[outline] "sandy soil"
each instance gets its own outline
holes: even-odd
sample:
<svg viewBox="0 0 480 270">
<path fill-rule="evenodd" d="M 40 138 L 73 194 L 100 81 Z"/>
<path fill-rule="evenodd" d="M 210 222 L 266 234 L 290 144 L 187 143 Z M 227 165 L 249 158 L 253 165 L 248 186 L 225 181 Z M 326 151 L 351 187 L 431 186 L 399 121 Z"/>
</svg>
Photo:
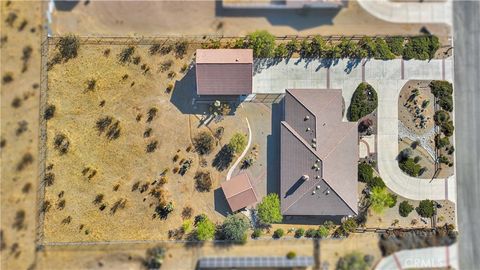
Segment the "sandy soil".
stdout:
<svg viewBox="0 0 480 270">
<path fill-rule="evenodd" d="M 408 81 L 403 87 L 400 92 L 399 97 L 398 105 L 399 111 L 399 120 L 410 130 L 416 134 L 420 136 L 424 134 L 434 126 L 433 116 L 434 114 L 434 97 L 430 90 L 429 85 L 430 81 Z M 428 120 L 426 120 L 426 124 L 424 128 L 419 127 L 419 120 L 414 120 L 415 111 L 414 110 L 415 106 L 413 102 L 414 101 L 408 102 L 409 97 L 411 96 L 414 89 L 419 89 L 419 95 L 414 99 L 417 103 L 418 107 L 422 108 L 422 103 L 427 100 L 428 104 L 424 109 L 422 113 Z M 406 107 L 410 105 L 410 108 Z"/>
<path fill-rule="evenodd" d="M 36 204 L 36 198 L 38 167 L 37 147 L 38 143 L 38 124 L 40 68 L 40 47 L 41 29 L 40 2 L 13 2 L 1 1 L 1 35 L 2 39 L 1 52 L 1 72 L 2 78 L 7 74 L 12 74 L 13 82 L 1 84 L 1 139 L 2 143 L 1 152 L 1 186 L 0 190 L 2 246 L 0 269 L 26 269 L 34 264 L 35 256 Z M 22 73 L 23 62 L 22 57 L 23 51 L 29 45 L 31 49 L 31 55 L 26 64 L 27 70 Z M 15 14 L 16 18 L 10 27 L 5 21 L 11 14 Z M 24 166 L 18 166 L 24 160 Z"/>
<path fill-rule="evenodd" d="M 224 218 L 216 209 L 214 191 L 224 179 L 225 171 L 219 172 L 209 167 L 201 168 L 198 155 L 187 149 L 191 144 L 191 138 L 201 131 L 208 129 L 198 121 L 200 117 L 182 113 L 183 107 L 171 101 L 172 96 L 164 91 L 168 84 L 183 80 L 182 65 L 190 63 L 195 48 L 191 46 L 184 59 L 178 59 L 171 54 L 150 56 L 148 52 L 149 46 L 137 46 L 134 56 L 140 56 L 141 62 L 137 65 L 130 63 L 122 66 L 116 57 L 125 46 L 119 45 L 81 45 L 78 57 L 53 67 L 49 72 L 48 104 L 53 104 L 56 108 L 54 117 L 47 122 L 47 166 L 54 165 L 48 172 L 55 174 L 54 184 L 46 188 L 45 200 L 50 202 L 51 206 L 45 217 L 45 242 L 114 240 L 168 239 L 168 230 L 179 228 L 182 222 L 181 212 L 184 206 L 192 206 L 195 214 L 205 213 L 213 220 L 219 222 Z M 175 210 L 165 221 L 153 216 L 158 201 L 149 194 L 163 170 L 167 170 L 168 183 L 163 187 L 167 192 L 167 200 L 174 202 Z M 212 132 L 220 125 L 225 128 L 223 139 L 205 159 L 209 165 L 224 142 L 228 142 L 232 135 L 246 126 L 242 117 L 229 116 L 219 123 L 211 122 L 208 127 Z M 96 121 L 105 116 L 111 116 L 120 123 L 120 138 L 113 140 L 108 139 L 96 129 Z M 209 192 L 196 192 L 194 176 L 197 170 L 211 171 L 214 181 L 213 189 Z M 68 153 L 62 154 L 54 147 L 54 138 L 59 134 L 64 134 L 69 141 Z M 175 172 L 183 159 L 192 161 L 192 166 L 183 177 Z M 111 209 L 118 200 L 126 200 L 125 208 L 113 213 Z M 157 114 L 151 122 L 146 121 L 149 108 L 157 108 Z M 151 153 L 146 153 L 146 145 L 157 140 L 157 149 Z M 168 71 L 161 72 L 159 66 L 166 61 L 173 61 L 172 65 Z M 89 79 L 96 79 L 95 89 L 90 91 L 85 90 Z M 104 194 L 103 202 L 97 204 L 93 203 L 98 194 Z M 167 74 L 173 70 L 178 75 L 173 79 L 169 79 Z M 144 64 L 151 69 L 145 74 L 140 67 Z M 152 131 L 149 137 L 145 138 L 144 133 L 149 127 Z M 144 192 L 138 191 L 145 183 L 148 190 Z M 141 186 L 136 190 L 132 187 L 139 181 Z M 104 56 L 105 49 L 110 49 L 110 56 Z M 96 171 L 95 177 L 88 177 L 91 171 Z M 173 91 L 183 91 L 195 89 L 176 89 Z M 105 210 L 100 210 L 102 203 L 106 206 Z M 177 161 L 172 161 L 175 155 L 179 156 Z M 128 79 L 121 79 L 127 73 Z"/>
<path fill-rule="evenodd" d="M 379 34 L 386 35 L 408 35 L 419 34 L 423 25 L 417 24 L 400 24 L 388 23 L 375 18 L 365 11 L 354 1 L 349 1 L 347 6 L 340 10 L 330 9 L 290 10 L 270 9 L 223 9 L 220 1 L 160 1 L 128 2 L 90 1 L 87 6 L 83 0 L 77 3 L 67 3 L 58 7 L 53 16 L 52 32 L 56 34 L 63 34 L 72 32 L 84 35 L 124 35 L 128 34 L 145 35 L 211 35 L 242 36 L 250 32 L 260 29 L 264 29 L 276 35 L 312 35 L 321 33 L 323 35 L 356 35 L 360 34 L 371 35 Z M 442 41 L 446 41 L 450 31 L 447 25 L 428 25 L 428 31 L 442 37 Z"/>
</svg>

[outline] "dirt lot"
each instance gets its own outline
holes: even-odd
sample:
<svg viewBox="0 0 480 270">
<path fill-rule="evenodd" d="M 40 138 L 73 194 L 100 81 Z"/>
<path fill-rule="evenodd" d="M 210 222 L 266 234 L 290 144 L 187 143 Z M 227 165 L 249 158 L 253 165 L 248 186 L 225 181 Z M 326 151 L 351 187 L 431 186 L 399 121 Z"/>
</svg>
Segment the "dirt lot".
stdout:
<svg viewBox="0 0 480 270">
<path fill-rule="evenodd" d="M 26 269 L 34 264 L 35 256 L 36 198 L 38 167 L 37 147 L 38 143 L 38 116 L 40 69 L 40 36 L 41 29 L 40 2 L 17 2 L 1 1 L 1 74 L 2 78 L 1 93 L 1 184 L 0 192 L 1 210 L 1 269 Z M 11 75 L 14 80 L 6 84 L 4 80 L 6 75 Z"/>
<path fill-rule="evenodd" d="M 275 9 L 223 9 L 220 1 L 148 1 L 138 2 L 123 1 L 119 3 L 104 1 L 89 1 L 88 6 L 84 0 L 77 2 L 65 2 L 56 9 L 53 14 L 52 32 L 56 34 L 75 33 L 83 35 L 121 35 L 132 34 L 149 36 L 154 35 L 210 35 L 241 36 L 259 29 L 264 29 L 276 35 L 312 35 L 321 33 L 323 35 L 356 35 L 360 34 L 373 35 L 379 34 L 386 35 L 409 35 L 420 34 L 420 29 L 425 25 L 387 23 L 372 16 L 361 8 L 355 1 L 349 1 L 347 6 L 339 10 L 331 9 L 287 10 Z M 450 32 L 448 25 L 427 25 L 430 32 L 441 37 L 445 41 Z"/>
<path fill-rule="evenodd" d="M 433 114 L 434 116 L 434 97 L 428 85 L 431 81 L 408 81 L 400 91 L 398 104 L 399 110 L 399 120 L 411 131 L 420 136 L 424 135 L 426 131 L 430 130 L 434 125 Z M 421 111 L 421 113 L 425 118 L 424 127 L 420 126 L 420 119 L 415 118 L 415 109 L 418 107 Z M 413 91 L 418 88 L 418 96 L 413 98 Z M 426 107 L 422 105 L 426 103 Z"/>
<path fill-rule="evenodd" d="M 48 104 L 55 106 L 55 114 L 47 123 L 47 175 L 54 176 L 53 184 L 46 188 L 45 200 L 49 202 L 50 207 L 45 216 L 45 242 L 117 240 L 168 239 L 168 230 L 179 228 L 182 222 L 182 209 L 187 206 L 193 207 L 193 215 L 205 213 L 214 221 L 221 221 L 223 217 L 216 209 L 214 191 L 224 179 L 227 170 L 220 172 L 210 167 L 213 158 L 224 143 L 228 142 L 232 135 L 246 126 L 242 117 L 228 116 L 220 122 L 211 122 L 207 128 L 199 122 L 200 116 L 182 113 L 186 108 L 178 96 L 184 91 L 194 91 L 193 85 L 187 84 L 181 67 L 191 62 L 195 47 L 190 46 L 184 58 L 176 58 L 172 52 L 166 55 L 149 55 L 149 46 L 136 46 L 133 58 L 140 56 L 140 63 L 120 64 L 117 56 L 127 46 L 117 45 L 80 45 L 78 56 L 64 63 L 55 65 L 49 72 Z M 191 150 L 192 139 L 200 130 L 213 131 L 219 126 L 224 126 L 223 138 L 209 155 L 205 156 L 207 166 L 202 169 L 198 155 Z M 175 210 L 164 221 L 154 212 L 159 200 L 149 192 L 157 187 L 163 171 L 168 181 L 161 189 L 167 201 L 173 201 Z M 198 192 L 195 188 L 194 174 L 198 170 L 211 171 L 214 184 L 211 192 Z M 96 128 L 97 121 L 107 116 L 114 120 L 103 133 Z M 117 120 L 120 134 L 116 140 L 107 138 L 108 131 Z M 63 144 L 68 140 L 68 148 L 65 154 L 54 143 L 60 134 L 65 136 Z M 184 176 L 177 173 L 182 163 L 189 160 L 193 163 Z M 178 81 L 172 94 L 166 93 L 167 85 Z M 146 146 L 156 141 L 156 149 L 149 153 Z M 88 80 L 96 80 L 94 89 L 88 90 Z M 155 116 L 148 120 L 151 107 L 156 109 Z M 161 71 L 169 60 L 171 65 L 167 70 Z M 175 78 L 168 78 L 171 71 L 176 73 Z M 102 199 L 94 203 L 99 194 Z M 115 205 L 121 205 L 115 212 Z"/>
</svg>

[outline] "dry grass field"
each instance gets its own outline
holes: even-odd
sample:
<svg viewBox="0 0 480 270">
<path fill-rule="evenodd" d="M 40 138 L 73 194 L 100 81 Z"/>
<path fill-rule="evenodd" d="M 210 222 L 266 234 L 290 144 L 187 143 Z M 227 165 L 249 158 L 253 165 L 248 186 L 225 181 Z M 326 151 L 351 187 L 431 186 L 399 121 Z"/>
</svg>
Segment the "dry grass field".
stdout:
<svg viewBox="0 0 480 270">
<path fill-rule="evenodd" d="M 2 79 L 1 86 L 1 184 L 0 192 L 1 212 L 0 248 L 1 252 L 1 269 L 27 269 L 33 266 L 35 260 L 36 198 L 38 167 L 38 117 L 40 70 L 41 18 L 40 14 L 41 2 L 21 2 L 1 1 L 1 62 L 0 66 Z"/>
<path fill-rule="evenodd" d="M 214 221 L 220 222 L 224 217 L 215 210 L 214 191 L 224 179 L 227 170 L 219 171 L 211 167 L 212 160 L 224 142 L 228 142 L 233 133 L 241 130 L 245 124 L 243 118 L 235 116 L 227 116 L 220 122 L 213 121 L 206 127 L 199 122 L 200 116 L 182 113 L 180 105 L 172 101 L 172 95 L 177 95 L 176 91 L 195 91 L 194 85 L 183 84 L 179 90 L 176 83 L 189 71 L 183 68 L 191 63 L 196 46 L 191 44 L 183 57 L 176 56 L 173 50 L 166 54 L 150 55 L 150 45 L 135 46 L 130 62 L 120 63 L 119 55 L 128 45 L 88 45 L 80 44 L 77 57 L 53 66 L 48 73 L 48 104 L 56 107 L 54 113 L 47 123 L 47 161 L 44 229 L 46 242 L 117 240 L 169 239 L 169 230 L 179 229 L 182 223 L 182 212 L 185 207 L 192 207 L 192 216 L 204 213 Z M 219 125 L 224 128 L 223 139 L 218 141 L 212 153 L 201 158 L 192 148 L 192 138 L 201 131 L 214 132 Z M 208 192 L 196 191 L 194 176 L 197 171 L 210 171 L 213 181 L 213 188 Z M 174 210 L 165 220 L 155 210 L 161 201 L 173 202 Z M 191 166 L 183 176 L 178 172 L 184 163 L 191 161 Z M 167 88 L 171 84 L 175 85 L 174 93 L 168 93 Z M 51 45 L 50 60 L 55 54 L 55 45 Z M 102 119 L 104 124 L 104 131 L 98 126 Z"/>
</svg>

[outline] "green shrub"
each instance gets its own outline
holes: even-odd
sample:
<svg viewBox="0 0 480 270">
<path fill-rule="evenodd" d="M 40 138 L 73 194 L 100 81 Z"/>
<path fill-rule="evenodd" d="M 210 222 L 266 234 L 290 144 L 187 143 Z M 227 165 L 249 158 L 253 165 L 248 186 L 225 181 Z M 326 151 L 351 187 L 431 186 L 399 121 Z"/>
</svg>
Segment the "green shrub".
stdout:
<svg viewBox="0 0 480 270">
<path fill-rule="evenodd" d="M 275 48 L 274 55 L 277 58 L 283 58 L 288 57 L 289 53 L 289 52 L 285 44 L 281 43 L 283 44 L 280 44 Z"/>
<path fill-rule="evenodd" d="M 57 49 L 58 48 L 60 55 L 65 61 L 76 57 L 78 53 L 79 45 L 80 47 L 79 40 L 76 36 L 72 35 L 68 35 L 66 36 L 61 37 L 56 45 Z"/>
<path fill-rule="evenodd" d="M 449 137 L 453 135 L 454 130 L 454 126 L 452 121 L 448 121 L 448 122 L 442 124 L 441 126 L 441 130 L 446 137 Z"/>
<path fill-rule="evenodd" d="M 421 161 L 422 158 L 419 156 L 415 156 L 413 160 L 414 160 L 415 163 L 419 163 L 417 162 Z"/>
<path fill-rule="evenodd" d="M 184 233 L 188 233 L 192 230 L 193 224 L 191 220 L 185 220 L 184 222 L 183 220 L 182 226 L 182 230 Z"/>
<path fill-rule="evenodd" d="M 358 164 L 358 179 L 359 181 L 367 183 L 373 179 L 373 168 L 368 164 L 364 162 Z"/>
<path fill-rule="evenodd" d="M 305 231 L 303 228 L 300 228 L 296 230 L 295 233 L 294 237 L 297 238 L 301 238 L 303 235 L 304 237 Z"/>
<path fill-rule="evenodd" d="M 313 37 L 309 45 L 310 45 L 310 48 L 312 56 L 317 57 L 322 57 L 323 51 L 325 50 L 326 46 L 326 41 L 321 36 L 317 35 Z"/>
<path fill-rule="evenodd" d="M 350 40 L 345 39 L 347 38 L 342 38 L 340 43 L 336 46 L 340 49 L 342 58 L 355 58 L 360 57 L 357 55 L 358 49 L 358 47 L 356 43 Z"/>
<path fill-rule="evenodd" d="M 336 266 L 336 270 L 365 270 L 369 269 L 371 264 L 370 260 L 367 260 L 368 257 L 361 254 L 357 252 L 353 252 L 339 259 Z"/>
<path fill-rule="evenodd" d="M 428 36 L 421 36 L 413 37 L 409 38 L 407 42 L 404 47 L 403 54 L 403 58 L 408 60 L 409 59 L 427 60 L 433 58 L 440 45 L 438 37 L 430 35 Z"/>
<path fill-rule="evenodd" d="M 275 36 L 264 30 L 259 30 L 247 35 L 247 42 L 249 48 L 253 49 L 253 53 L 255 57 L 272 57 L 274 52 L 275 44 Z"/>
<path fill-rule="evenodd" d="M 202 218 L 195 222 L 196 226 L 195 237 L 198 240 L 203 241 L 213 239 L 213 238 L 215 234 L 216 227 L 215 229 L 215 224 L 211 221 L 205 216 L 202 216 Z"/>
<path fill-rule="evenodd" d="M 441 126 L 443 123 L 447 122 L 450 118 L 448 112 L 447 112 L 443 110 L 439 110 L 435 112 L 434 116 L 434 120 L 436 125 Z"/>
<path fill-rule="evenodd" d="M 401 37 L 397 36 L 395 37 L 390 37 L 386 38 L 386 42 L 390 50 L 393 54 L 397 56 L 401 56 L 403 54 L 403 50 L 404 44 L 403 46 L 404 41 L 404 37 Z"/>
<path fill-rule="evenodd" d="M 371 113 L 376 109 L 378 105 L 377 94 L 372 86 L 362 81 L 353 94 L 350 106 L 348 110 L 348 114 L 347 115 L 350 121 L 357 121 L 361 118 Z"/>
<path fill-rule="evenodd" d="M 378 59 L 387 60 L 394 59 L 395 57 L 395 55 L 391 52 L 389 47 L 383 38 L 376 38 L 375 41 L 375 58 Z"/>
<path fill-rule="evenodd" d="M 376 177 L 372 178 L 368 183 L 367 181 L 367 185 L 371 188 L 376 187 L 384 187 L 386 186 L 382 178 L 380 177 Z"/>
<path fill-rule="evenodd" d="M 407 159 L 400 162 L 399 161 L 399 165 L 400 169 L 409 175 L 414 177 L 418 176 L 420 171 L 421 167 L 419 164 L 415 163 L 413 159 L 411 158 L 407 158 Z"/>
<path fill-rule="evenodd" d="M 356 218 L 349 218 L 342 222 L 341 226 L 337 229 L 336 233 L 341 236 L 347 236 L 351 233 L 355 231 L 358 226 L 357 221 L 354 219 Z"/>
<path fill-rule="evenodd" d="M 289 259 L 294 259 L 296 257 L 296 253 L 293 251 L 289 251 L 286 256 L 288 260 Z"/>
<path fill-rule="evenodd" d="M 449 145 L 450 143 L 449 138 L 447 137 L 441 137 L 440 133 L 435 136 L 435 146 L 438 148 L 442 148 Z"/>
<path fill-rule="evenodd" d="M 245 238 L 246 232 L 250 226 L 249 222 L 245 216 L 241 215 L 229 215 L 224 221 L 221 227 L 221 235 L 222 239 L 240 242 Z"/>
<path fill-rule="evenodd" d="M 320 225 L 318 229 L 317 230 L 318 233 L 317 233 L 320 238 L 324 238 L 328 237 L 329 233 L 330 235 L 330 230 L 325 226 L 324 225 Z"/>
<path fill-rule="evenodd" d="M 251 237 L 255 239 L 260 237 L 262 234 L 262 230 L 258 228 L 254 229 L 254 230 L 251 236 Z"/>
<path fill-rule="evenodd" d="M 294 53 L 297 52 L 299 52 L 301 47 L 300 42 L 295 38 L 286 43 L 286 47 L 288 51 L 290 56 Z"/>
<path fill-rule="evenodd" d="M 282 237 L 283 237 L 284 233 L 284 230 L 282 228 L 278 228 L 280 229 L 275 230 L 273 234 L 273 238 L 278 239 Z"/>
<path fill-rule="evenodd" d="M 404 201 L 400 203 L 399 208 L 399 213 L 402 217 L 406 217 L 413 211 L 414 207 L 407 201 Z"/>
<path fill-rule="evenodd" d="M 369 37 L 363 37 L 358 43 L 359 48 L 360 48 L 366 52 L 366 57 L 370 58 L 375 56 L 376 54 L 376 43 Z"/>
<path fill-rule="evenodd" d="M 193 143 L 196 150 L 200 155 L 205 155 L 209 154 L 213 150 L 214 144 L 214 139 L 212 135 L 208 132 L 206 131 L 202 131 L 193 138 Z"/>
<path fill-rule="evenodd" d="M 310 228 L 305 232 L 305 237 L 310 238 L 316 238 L 317 236 L 318 231 L 316 229 Z"/>
<path fill-rule="evenodd" d="M 432 217 L 435 211 L 435 205 L 434 201 L 430 200 L 426 199 L 428 200 L 423 200 L 420 202 L 418 207 L 416 207 L 416 210 L 417 212 L 421 217 L 428 218 Z"/>
<path fill-rule="evenodd" d="M 262 201 L 258 204 L 257 209 L 257 214 L 260 221 L 261 222 L 265 224 L 277 223 L 282 221 L 283 220 L 283 216 L 281 215 L 280 206 L 280 201 L 278 195 L 275 193 L 270 193 L 262 199 Z"/>
<path fill-rule="evenodd" d="M 245 148 L 247 144 L 247 137 L 245 134 L 239 133 L 235 133 L 231 139 L 229 143 L 229 147 L 234 150 L 237 154 L 242 152 Z"/>
<path fill-rule="evenodd" d="M 389 193 L 387 189 L 385 188 L 378 187 L 374 187 L 371 192 L 369 200 L 372 208 L 374 212 L 381 214 L 387 206 L 388 207 L 392 208 L 391 207 L 395 206 L 396 202 L 396 196 Z"/>
</svg>

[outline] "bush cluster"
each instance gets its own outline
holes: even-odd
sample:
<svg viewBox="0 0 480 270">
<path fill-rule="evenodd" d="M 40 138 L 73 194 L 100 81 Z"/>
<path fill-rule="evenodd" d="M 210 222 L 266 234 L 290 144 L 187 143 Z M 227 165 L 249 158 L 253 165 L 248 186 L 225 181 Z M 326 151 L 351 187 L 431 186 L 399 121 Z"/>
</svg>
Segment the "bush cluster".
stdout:
<svg viewBox="0 0 480 270">
<path fill-rule="evenodd" d="M 422 200 L 419 204 L 419 205 L 416 209 L 417 213 L 422 217 L 427 218 L 429 218 L 433 216 L 435 212 L 435 202 L 431 200 Z"/>
<path fill-rule="evenodd" d="M 453 88 L 452 84 L 447 81 L 443 81 L 435 80 L 430 83 L 430 88 L 432 93 L 437 99 L 437 101 L 441 108 L 445 110 L 445 111 L 452 112 L 453 110 L 453 98 L 452 96 L 453 92 Z"/>
<path fill-rule="evenodd" d="M 368 164 L 364 162 L 358 164 L 358 177 L 359 181 L 366 183 L 369 188 L 378 187 L 385 187 L 385 183 L 384 183 L 382 178 L 374 176 L 373 173 L 373 168 Z"/>
<path fill-rule="evenodd" d="M 357 121 L 361 118 L 371 113 L 376 109 L 378 105 L 378 101 L 377 94 L 374 88 L 370 85 L 364 82 L 361 82 L 356 89 L 353 94 L 350 106 L 348 110 L 347 118 L 351 121 Z"/>
<path fill-rule="evenodd" d="M 400 203 L 399 208 L 399 213 L 402 217 L 406 217 L 413 211 L 414 207 L 407 201 L 404 201 Z"/>
</svg>

